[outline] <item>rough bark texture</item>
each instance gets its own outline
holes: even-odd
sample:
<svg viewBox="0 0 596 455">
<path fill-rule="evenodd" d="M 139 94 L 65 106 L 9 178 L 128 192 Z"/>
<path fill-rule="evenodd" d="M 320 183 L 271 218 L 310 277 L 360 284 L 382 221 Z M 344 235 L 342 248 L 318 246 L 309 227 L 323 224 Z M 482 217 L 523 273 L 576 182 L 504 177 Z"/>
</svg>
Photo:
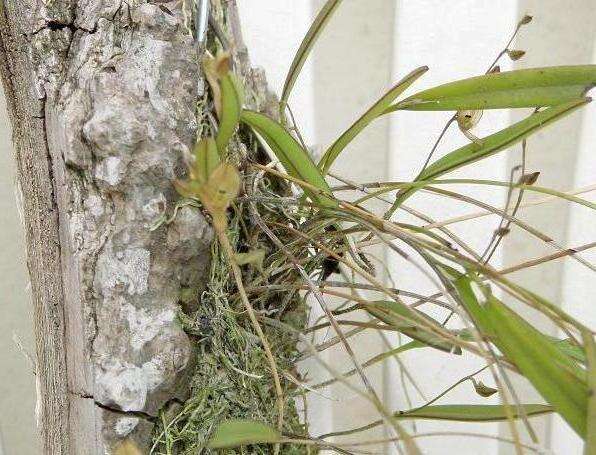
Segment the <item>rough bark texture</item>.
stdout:
<svg viewBox="0 0 596 455">
<path fill-rule="evenodd" d="M 146 445 L 156 412 L 170 400 L 185 398 L 193 355 L 191 344 L 176 318 L 181 292 L 196 292 L 205 283 L 213 232 L 199 210 L 189 206 L 182 208 L 173 222 L 152 230 L 155 221 L 172 210 L 176 197 L 170 182 L 183 171 L 183 156 L 193 143 L 197 126 L 195 114 L 201 85 L 199 58 L 181 1 L 67 0 L 6 0 L 0 19 L 2 75 L 12 123 L 19 180 L 22 189 L 37 342 L 38 416 L 44 454 L 108 454 L 119 441 L 129 436 Z"/>
</svg>

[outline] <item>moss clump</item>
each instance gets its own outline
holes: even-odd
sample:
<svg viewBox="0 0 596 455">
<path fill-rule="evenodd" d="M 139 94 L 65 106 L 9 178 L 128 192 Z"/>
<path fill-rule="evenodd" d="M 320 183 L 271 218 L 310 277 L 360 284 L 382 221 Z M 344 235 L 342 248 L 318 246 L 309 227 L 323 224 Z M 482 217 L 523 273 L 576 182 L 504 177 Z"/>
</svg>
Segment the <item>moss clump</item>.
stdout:
<svg viewBox="0 0 596 455">
<path fill-rule="evenodd" d="M 211 274 L 208 289 L 200 296 L 199 309 L 192 315 L 180 314 L 180 320 L 193 341 L 197 355 L 196 368 L 192 381 L 190 398 L 184 403 L 163 411 L 155 433 L 156 454 L 207 454 L 215 452 L 203 447 L 219 423 L 230 418 L 244 418 L 257 420 L 275 426 L 277 421 L 277 411 L 273 378 L 260 340 L 254 333 L 231 279 L 228 265 L 214 244 L 212 254 Z M 306 311 L 303 301 L 297 292 L 288 302 L 287 295 L 272 293 L 255 300 L 255 307 L 261 314 L 272 315 L 291 327 L 302 330 L 306 321 Z M 295 376 L 294 368 L 298 354 L 295 338 L 286 332 L 263 324 L 266 336 L 272 348 L 280 374 L 287 372 Z M 295 385 L 282 378 L 285 399 L 284 434 L 305 435 L 306 431 L 298 416 L 295 404 Z M 238 222 L 231 224 L 230 235 L 239 250 L 251 248 Z M 272 445 L 256 445 L 236 450 L 231 450 L 226 453 L 265 454 L 272 453 Z M 246 282 L 265 280 L 261 272 L 250 266 L 245 266 Z M 301 454 L 309 452 L 307 447 L 287 444 L 282 447 L 283 454 Z M 283 306 L 283 312 L 278 311 Z"/>
<path fill-rule="evenodd" d="M 204 447 L 220 422 L 234 418 L 253 419 L 277 427 L 278 413 L 273 377 L 261 341 L 255 333 L 237 292 L 228 264 L 215 243 L 213 247 L 209 286 L 199 297 L 193 289 L 186 289 L 180 297 L 183 308 L 199 308 L 193 313 L 180 313 L 179 318 L 184 328 L 191 338 L 196 354 L 196 366 L 192 380 L 190 398 L 185 402 L 172 405 L 162 411 L 155 429 L 153 454 L 207 454 L 215 452 Z M 283 259 L 256 226 L 251 225 L 246 207 L 238 203 L 231 212 L 229 224 L 229 237 L 237 252 L 261 249 L 272 253 L 265 264 L 243 266 L 245 287 L 291 284 L 297 279 L 296 271 L 286 270 L 281 273 L 277 271 Z M 295 403 L 296 385 L 282 376 L 289 374 L 296 378 L 295 365 L 299 355 L 296 338 L 287 332 L 261 322 L 261 326 L 271 347 L 281 379 L 285 404 L 283 433 L 303 437 L 308 433 L 299 418 Z M 251 302 L 257 314 L 274 318 L 297 330 L 302 330 L 306 325 L 307 311 L 304 301 L 295 288 L 287 291 L 264 292 L 251 295 Z M 245 89 L 247 105 L 259 110 L 267 110 L 269 95 L 265 81 L 244 62 L 236 62 Z M 239 133 L 233 138 L 228 159 L 241 169 L 252 159 L 269 162 L 253 137 L 241 128 Z M 222 43 L 231 39 L 225 12 L 219 2 L 213 2 L 212 14 L 220 30 L 209 29 L 206 49 L 215 56 L 226 47 Z M 212 93 L 206 89 L 197 103 L 197 137 L 214 135 L 211 113 L 213 109 Z M 290 194 L 285 182 L 265 180 L 263 190 L 268 196 L 277 197 Z M 273 453 L 272 445 L 255 445 L 227 451 L 226 453 L 261 454 Z M 311 446 L 284 444 L 280 452 L 286 454 L 304 454 L 314 452 Z M 270 217 L 279 221 L 288 219 L 283 207 L 268 208 Z M 184 3 L 192 6 L 194 1 L 190 0 Z"/>
</svg>

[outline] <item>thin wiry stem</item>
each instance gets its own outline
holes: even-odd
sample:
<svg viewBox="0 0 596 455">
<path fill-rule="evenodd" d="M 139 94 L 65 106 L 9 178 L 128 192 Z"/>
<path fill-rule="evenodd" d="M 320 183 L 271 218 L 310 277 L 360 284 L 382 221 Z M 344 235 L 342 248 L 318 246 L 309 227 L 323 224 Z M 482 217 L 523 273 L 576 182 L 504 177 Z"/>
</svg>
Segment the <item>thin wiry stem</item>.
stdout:
<svg viewBox="0 0 596 455">
<path fill-rule="evenodd" d="M 512 222 L 501 217 L 498 228 L 494 231 L 493 235 L 482 256 L 485 263 L 489 263 L 492 257 L 496 251 L 501 241 L 509 231 Z M 526 163 L 527 142 L 525 138 L 522 142 L 521 179 L 525 176 Z M 516 216 L 523 199 L 524 190 L 520 189 L 512 211 L 512 216 Z M 512 185 L 508 190 L 504 211 L 508 210 L 513 192 Z M 510 181 L 513 185 L 514 174 L 518 167 L 518 165 L 512 169 Z"/>
<path fill-rule="evenodd" d="M 305 271 L 297 262 L 294 256 L 288 251 L 286 246 L 281 242 L 262 220 L 254 204 L 249 203 L 254 220 L 261 229 L 270 239 L 287 257 L 289 261 L 293 263 L 302 277 L 309 286 L 311 291 L 327 316 L 337 334 L 340 338 L 345 349 L 357 370 L 362 381 L 370 395 L 371 401 L 386 421 L 404 441 L 406 451 L 415 455 L 419 454 L 420 452 L 416 445 L 412 442 L 408 434 L 397 422 L 393 421 L 391 414 L 386 410 L 363 370 L 354 353 L 349 343 L 343 337 L 343 333 L 321 294 L 315 286 L 308 274 Z M 401 448 L 396 444 L 396 448 L 401 454 Z"/>
<path fill-rule="evenodd" d="M 480 212 L 476 212 L 447 219 L 421 226 L 426 229 L 434 229 L 470 220 L 496 215 L 495 213 L 488 211 L 484 211 Z M 531 201 L 527 201 L 524 203 L 520 204 L 520 209 L 536 206 L 553 202 L 558 202 L 562 200 L 557 196 L 549 196 L 544 198 Z M 561 192 L 563 194 L 570 196 L 575 196 L 596 191 L 596 184 L 584 187 L 573 190 Z"/>
<path fill-rule="evenodd" d="M 227 237 L 225 227 L 227 223 L 224 219 L 217 217 L 217 214 L 213 214 L 213 224 L 218 237 L 219 242 L 224 251 L 236 282 L 237 288 L 252 325 L 262 343 L 271 371 L 273 377 L 276 395 L 276 399 L 278 408 L 278 429 L 282 432 L 284 417 L 284 400 L 283 391 L 275 359 L 268 341 L 259 323 L 254 310 L 249 300 L 243 284 L 242 273 L 235 259 L 235 253 Z M 275 453 L 279 453 L 279 444 L 275 445 Z"/>
</svg>

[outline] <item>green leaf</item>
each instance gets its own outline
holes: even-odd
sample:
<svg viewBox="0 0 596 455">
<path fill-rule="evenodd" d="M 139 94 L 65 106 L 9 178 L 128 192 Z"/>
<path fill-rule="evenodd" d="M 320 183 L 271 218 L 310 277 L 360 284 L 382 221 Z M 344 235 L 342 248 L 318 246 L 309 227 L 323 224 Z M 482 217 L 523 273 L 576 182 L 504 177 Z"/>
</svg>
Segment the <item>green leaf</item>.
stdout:
<svg viewBox="0 0 596 455">
<path fill-rule="evenodd" d="M 558 362 L 561 367 L 567 369 L 582 380 L 586 377 L 584 371 L 577 362 L 581 363 L 585 362 L 585 356 L 582 350 L 576 346 L 571 344 L 568 340 L 561 340 L 541 333 L 512 310 L 501 303 L 502 311 L 507 313 L 507 317 L 513 320 L 519 325 L 523 327 L 525 331 L 533 332 L 535 336 L 540 337 L 558 351 L 553 357 L 553 361 Z M 493 323 L 486 314 L 486 308 L 479 303 L 477 298 L 472 289 L 472 279 L 465 275 L 461 274 L 454 269 L 442 265 L 441 269 L 447 272 L 451 279 L 455 279 L 455 286 L 464 306 L 472 318 L 485 335 L 493 338 L 496 336 L 495 331 L 492 327 Z M 460 338 L 472 341 L 473 339 L 472 335 L 466 330 L 460 334 Z M 488 294 L 488 288 L 478 282 L 479 289 Z"/>
<path fill-rule="evenodd" d="M 578 65 L 528 69 L 497 73 L 493 73 L 444 84 L 415 94 L 389 108 L 388 111 L 403 110 L 476 110 L 552 106 L 583 98 L 586 92 L 596 84 L 596 65 Z"/>
<path fill-rule="evenodd" d="M 340 4 L 342 0 L 328 0 L 322 8 L 311 25 L 300 46 L 293 60 L 284 84 L 280 104 L 282 112 L 284 110 L 292 90 L 301 70 L 313 47 L 316 41 L 322 32 L 335 11 Z"/>
<path fill-rule="evenodd" d="M 275 443 L 280 442 L 281 436 L 276 430 L 269 426 L 258 421 L 246 420 L 229 420 L 219 424 L 207 446 L 214 449 L 235 447 L 252 444 Z"/>
<path fill-rule="evenodd" d="M 216 144 L 214 139 L 210 137 L 197 141 L 194 150 L 195 161 L 191 169 L 191 179 L 195 179 L 202 183 L 206 183 L 214 170 L 220 163 L 220 159 Z"/>
<path fill-rule="evenodd" d="M 494 337 L 494 332 L 490 318 L 486 314 L 485 310 L 478 300 L 472 288 L 472 281 L 468 276 L 461 274 L 454 269 L 444 265 L 439 268 L 445 274 L 448 279 L 452 280 L 460 298 L 461 303 L 472 319 L 480 332 L 485 336 L 490 337 Z M 467 336 L 472 336 L 468 332 Z"/>
<path fill-rule="evenodd" d="M 392 102 L 414 82 L 428 70 L 428 67 L 424 66 L 411 72 L 401 80 L 384 95 L 337 139 L 325 153 L 319 163 L 319 169 L 320 167 L 325 175 L 333 163 L 340 154 L 351 141 L 374 120 L 385 112 Z"/>
<path fill-rule="evenodd" d="M 503 421 L 508 419 L 508 413 L 519 419 L 519 410 L 517 406 L 509 405 L 508 409 L 503 405 L 438 405 L 424 407 L 416 410 L 399 412 L 394 415 L 396 419 L 418 419 L 441 420 L 472 422 L 486 422 Z M 553 412 L 552 406 L 540 404 L 521 404 L 526 416 L 535 416 Z"/>
<path fill-rule="evenodd" d="M 543 397 L 567 422 L 581 437 L 586 438 L 587 390 L 586 383 L 566 369 L 561 367 L 560 363 L 554 359 L 559 359 L 559 351 L 545 340 L 544 336 L 528 330 L 526 324 L 521 324 L 514 318 L 509 317 L 508 312 L 503 310 L 504 306 L 494 298 L 489 298 L 487 310 L 494 324 L 496 335 L 495 343 L 501 352 L 509 359 L 516 364 L 521 372 L 533 385 Z"/>
<path fill-rule="evenodd" d="M 471 143 L 447 154 L 430 165 L 416 177 L 415 181 L 421 181 L 430 180 L 454 170 L 493 155 L 517 143 L 548 125 L 560 119 L 588 103 L 591 99 L 580 99 L 556 106 L 548 108 L 543 111 L 534 114 L 502 130 L 481 139 L 481 144 Z M 415 192 L 418 188 L 414 188 L 403 191 L 398 196 L 392 210 L 397 207 Z"/>
<path fill-rule="evenodd" d="M 288 133 L 284 127 L 262 114 L 255 112 L 246 110 L 242 112 L 241 121 L 247 124 L 259 134 L 271 148 L 288 173 L 288 174 L 309 184 L 330 195 L 329 197 L 306 188 L 303 189 L 313 200 L 318 202 L 325 207 L 337 207 L 337 202 L 331 197 L 331 191 L 323 176 L 312 160 L 307 151 L 303 149 L 299 143 Z"/>
<path fill-rule="evenodd" d="M 517 366 L 520 371 L 532 384 L 542 396 L 569 424 L 580 436 L 585 437 L 586 429 L 587 388 L 582 371 L 570 358 L 565 356 L 550 339 L 534 328 L 492 295 L 488 288 L 476 283 L 484 295 L 482 304 L 472 289 L 472 280 L 467 276 L 461 275 L 453 282 L 462 303 L 481 332 L 490 339 L 506 358 Z M 446 272 L 453 277 L 453 272 Z"/>
<path fill-rule="evenodd" d="M 235 76 L 231 71 L 227 71 L 221 78 L 219 82 L 221 90 L 221 103 L 222 107 L 219 127 L 216 139 L 217 147 L 221 156 L 227 156 L 227 146 L 235 131 L 240 119 L 244 97 L 242 88 Z"/>
<path fill-rule="evenodd" d="M 583 335 L 588 367 L 588 375 L 589 397 L 587 416 L 587 433 L 585 449 L 585 455 L 596 455 L 596 346 L 592 333 L 584 333 Z"/>
<path fill-rule="evenodd" d="M 534 114 L 519 122 L 496 133 L 481 139 L 482 145 L 471 143 L 452 152 L 441 158 L 428 167 L 415 180 L 430 180 L 453 170 L 490 156 L 509 147 L 548 125 L 581 107 L 588 103 L 590 99 L 580 99 L 556 106 Z"/>
<path fill-rule="evenodd" d="M 489 304 L 485 307 L 489 312 L 495 305 L 504 317 L 510 321 L 522 331 L 537 339 L 544 345 L 548 345 L 551 358 L 551 362 L 556 363 L 561 368 L 566 370 L 577 378 L 581 382 L 585 382 L 586 378 L 586 373 L 584 369 L 580 367 L 576 360 L 567 354 L 564 349 L 561 349 L 559 343 L 552 340 L 552 338 L 542 333 L 520 316 L 493 296 L 488 294 L 488 298 Z"/>
<path fill-rule="evenodd" d="M 586 354 L 582 348 L 574 344 L 568 339 L 557 339 L 553 337 L 551 339 L 557 348 L 563 353 L 569 357 L 583 364 L 587 363 L 586 362 Z"/>
<path fill-rule="evenodd" d="M 362 307 L 370 314 L 381 321 L 393 327 L 397 330 L 411 338 L 432 347 L 448 352 L 462 353 L 461 351 L 451 343 L 442 339 L 436 334 L 426 329 L 422 325 L 403 320 L 404 318 L 415 321 L 422 318 L 426 324 L 433 326 L 439 331 L 445 330 L 438 322 L 419 311 L 412 309 L 405 305 L 394 301 L 375 301 Z"/>
</svg>

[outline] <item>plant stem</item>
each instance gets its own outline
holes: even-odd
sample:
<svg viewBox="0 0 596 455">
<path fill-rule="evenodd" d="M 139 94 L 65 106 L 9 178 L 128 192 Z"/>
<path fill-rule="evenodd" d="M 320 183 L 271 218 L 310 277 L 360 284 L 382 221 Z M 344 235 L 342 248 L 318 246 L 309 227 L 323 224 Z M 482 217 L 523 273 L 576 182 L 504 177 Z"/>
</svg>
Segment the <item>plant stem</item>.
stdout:
<svg viewBox="0 0 596 455">
<path fill-rule="evenodd" d="M 227 258 L 235 279 L 239 294 L 247 312 L 254 329 L 261 341 L 269 364 L 272 372 L 276 394 L 276 398 L 278 409 L 278 420 L 277 425 L 280 432 L 283 430 L 284 406 L 283 392 L 275 360 L 269 343 L 259 323 L 254 310 L 248 298 L 242 279 L 242 273 L 235 259 L 235 253 L 233 248 L 229 241 L 226 232 L 227 221 L 224 214 L 212 213 L 213 219 L 213 226 L 216 232 L 219 242 L 223 249 Z M 280 444 L 275 444 L 275 454 L 279 454 Z"/>
</svg>

